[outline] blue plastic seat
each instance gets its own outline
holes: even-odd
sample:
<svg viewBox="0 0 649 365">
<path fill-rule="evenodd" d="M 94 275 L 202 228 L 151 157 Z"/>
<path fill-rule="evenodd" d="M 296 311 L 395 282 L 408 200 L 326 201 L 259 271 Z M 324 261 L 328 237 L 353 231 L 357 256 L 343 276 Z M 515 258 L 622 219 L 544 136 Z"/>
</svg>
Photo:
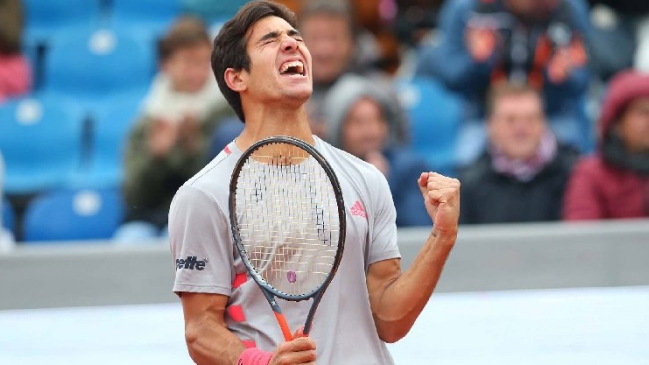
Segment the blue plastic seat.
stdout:
<svg viewBox="0 0 649 365">
<path fill-rule="evenodd" d="M 138 116 L 140 104 L 140 98 L 124 98 L 112 101 L 104 108 L 96 109 L 93 115 L 88 144 L 87 155 L 84 155 L 80 170 L 73 174 L 67 186 L 71 188 L 118 188 L 123 181 L 124 171 L 124 156 L 129 134 Z"/>
<path fill-rule="evenodd" d="M 61 101 L 43 97 L 14 100 L 0 106 L 0 145 L 5 161 L 5 173 L 4 190 L 6 194 L 27 194 L 63 186 L 71 173 L 79 166 L 80 160 L 82 124 L 82 112 L 74 106 Z"/>
<path fill-rule="evenodd" d="M 187 13 L 202 17 L 207 22 L 212 23 L 219 20 L 228 19 L 235 15 L 239 8 L 245 5 L 250 0 L 233 0 L 223 1 L 201 0 L 181 0 L 183 11 Z"/>
<path fill-rule="evenodd" d="M 81 31 L 86 31 L 98 25 L 100 21 L 101 11 L 101 0 L 23 0 L 26 20 L 25 25 L 25 39 L 28 43 L 47 42 L 54 37 L 66 36 L 69 34 Z"/>
<path fill-rule="evenodd" d="M 24 238 L 26 242 L 38 242 L 42 243 L 58 241 L 79 240 L 101 240 L 110 239 L 123 219 L 124 209 L 122 198 L 118 190 L 112 189 L 110 190 L 63 190 L 46 193 L 34 199 L 29 205 L 25 213 L 24 230 Z"/>
<path fill-rule="evenodd" d="M 411 148 L 417 153 L 424 157 L 432 168 L 441 173 L 451 175 L 455 174 L 456 162 L 456 147 L 461 119 L 461 99 L 447 90 L 438 82 L 432 79 L 423 77 L 417 77 L 410 80 L 398 80 L 397 85 L 401 101 L 409 116 L 410 124 Z"/>
<path fill-rule="evenodd" d="M 141 95 L 148 87 L 152 79 L 156 67 L 156 63 L 152 46 L 135 37 L 123 32 L 117 32 L 107 29 L 102 29 L 89 33 L 80 33 L 59 40 L 53 44 L 46 58 L 45 66 L 44 89 L 49 93 L 72 99 L 89 107 L 104 106 L 106 99 L 115 95 L 133 93 Z"/>
<path fill-rule="evenodd" d="M 163 33 L 181 13 L 181 7 L 180 0 L 112 0 L 111 26 L 116 29 L 121 29 L 137 36 L 144 40 L 152 41 L 160 37 Z"/>
</svg>

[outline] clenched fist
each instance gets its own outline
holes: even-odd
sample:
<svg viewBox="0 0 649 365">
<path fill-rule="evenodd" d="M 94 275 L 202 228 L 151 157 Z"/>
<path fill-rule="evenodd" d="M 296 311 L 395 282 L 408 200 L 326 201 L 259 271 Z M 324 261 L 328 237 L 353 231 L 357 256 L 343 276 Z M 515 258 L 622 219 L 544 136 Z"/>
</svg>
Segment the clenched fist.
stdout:
<svg viewBox="0 0 649 365">
<path fill-rule="evenodd" d="M 458 229 L 458 224 L 460 209 L 460 182 L 456 179 L 447 177 L 434 172 L 426 172 L 421 174 L 418 183 L 424 199 L 427 212 L 434 223 L 435 231 L 442 234 L 455 235 Z"/>
</svg>

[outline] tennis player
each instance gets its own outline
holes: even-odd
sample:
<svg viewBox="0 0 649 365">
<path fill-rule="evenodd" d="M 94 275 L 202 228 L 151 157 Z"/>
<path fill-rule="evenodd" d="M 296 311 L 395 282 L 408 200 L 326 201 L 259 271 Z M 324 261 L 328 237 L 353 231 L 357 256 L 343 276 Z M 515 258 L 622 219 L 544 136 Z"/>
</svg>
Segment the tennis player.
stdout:
<svg viewBox="0 0 649 365">
<path fill-rule="evenodd" d="M 311 133 L 304 105 L 312 93 L 312 71 L 311 56 L 298 31 L 294 14 L 282 5 L 268 1 L 254 1 L 247 4 L 222 28 L 214 41 L 212 66 L 221 91 L 245 125 L 243 132 L 200 172 L 179 189 L 171 205 L 169 221 L 171 249 L 175 257 L 176 273 L 173 290 L 180 296 L 184 312 L 186 339 L 190 356 L 198 364 L 256 365 L 279 364 L 394 364 L 385 344 L 397 341 L 407 334 L 432 294 L 457 235 L 459 211 L 459 181 L 430 172 L 423 172 L 415 184 L 419 184 L 428 213 L 435 224 L 421 251 L 407 271 L 401 272 L 395 220 L 395 209 L 386 179 L 375 167 L 326 143 Z M 347 211 L 347 235 L 342 262 L 317 311 L 309 337 L 302 336 L 299 329 L 294 339 L 286 342 L 267 302 L 254 280 L 249 278 L 233 244 L 228 215 L 228 185 L 234 166 L 243 151 L 256 141 L 274 135 L 290 135 L 301 139 L 314 146 L 332 166 L 340 182 Z M 280 301 L 280 305 L 292 329 L 297 329 L 304 323 L 310 303 Z"/>
</svg>

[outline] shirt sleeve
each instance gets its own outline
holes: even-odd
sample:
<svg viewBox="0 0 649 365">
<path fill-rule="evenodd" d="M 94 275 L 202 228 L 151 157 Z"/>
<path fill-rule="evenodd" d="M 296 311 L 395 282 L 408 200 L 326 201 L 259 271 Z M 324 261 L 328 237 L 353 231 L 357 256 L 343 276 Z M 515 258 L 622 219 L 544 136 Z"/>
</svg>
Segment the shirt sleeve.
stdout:
<svg viewBox="0 0 649 365">
<path fill-rule="evenodd" d="M 371 226 L 370 229 L 370 250 L 368 264 L 369 265 L 379 261 L 401 257 L 398 247 L 397 240 L 396 211 L 388 183 L 384 176 L 377 170 L 374 176 L 378 176 L 376 184 L 372 184 L 371 202 L 373 214 L 369 217 Z"/>
<path fill-rule="evenodd" d="M 231 284 L 234 276 L 233 268 L 234 264 L 232 239 L 230 235 L 229 220 L 221 207 L 213 198 L 196 188 L 189 186 L 183 186 L 178 191 L 171 205 L 169 216 L 169 226 L 170 244 L 175 266 L 175 279 L 173 287 L 173 291 L 178 294 L 182 292 L 212 293 L 230 296 L 232 288 Z"/>
</svg>

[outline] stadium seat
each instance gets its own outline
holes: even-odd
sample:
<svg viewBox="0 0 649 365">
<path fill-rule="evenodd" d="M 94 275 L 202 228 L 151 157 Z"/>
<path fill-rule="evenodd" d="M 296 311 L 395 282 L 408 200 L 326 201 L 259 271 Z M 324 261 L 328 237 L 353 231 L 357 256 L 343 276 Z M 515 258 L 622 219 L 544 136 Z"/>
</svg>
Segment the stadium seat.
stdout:
<svg viewBox="0 0 649 365">
<path fill-rule="evenodd" d="M 399 80 L 397 84 L 401 102 L 407 111 L 410 121 L 411 146 L 414 151 L 424 157 L 433 168 L 441 173 L 453 175 L 456 162 L 455 154 L 461 116 L 461 102 L 459 98 L 447 90 L 438 82 L 432 79 L 423 77 L 417 77 L 409 80 Z"/>
<path fill-rule="evenodd" d="M 46 58 L 44 81 L 44 91 L 63 97 L 73 98 L 75 101 L 91 107 L 106 105 L 106 98 L 129 93 L 142 94 L 148 87 L 156 67 L 153 49 L 150 45 L 124 32 L 118 32 L 108 29 L 101 29 L 88 33 L 79 33 L 72 36 L 57 40 L 52 46 Z"/>
<path fill-rule="evenodd" d="M 78 168 L 80 161 L 82 121 L 82 112 L 74 106 L 58 100 L 42 97 L 14 100 L 0 106 L 0 148 L 3 152 L 5 163 L 5 175 L 4 190 L 6 194 L 28 194 L 62 186 L 74 169 Z"/>
<path fill-rule="evenodd" d="M 86 31 L 99 24 L 101 12 L 100 11 L 101 0 L 23 0 L 25 11 L 26 24 L 25 25 L 25 38 L 28 43 L 46 42 L 54 37 L 63 36 L 80 31 Z"/>
<path fill-rule="evenodd" d="M 234 0 L 222 1 L 200 0 L 181 0 L 183 11 L 203 18 L 206 22 L 211 23 L 221 20 L 230 18 L 235 15 L 239 8 L 246 4 L 250 0 Z"/>
<path fill-rule="evenodd" d="M 131 33 L 139 37 L 143 40 L 152 41 L 156 39 L 169 27 L 176 17 L 180 15 L 181 11 L 181 5 L 180 0 L 112 0 L 111 25 L 114 29 L 121 29 Z"/>
<path fill-rule="evenodd" d="M 32 201 L 26 209 L 24 221 L 24 238 L 26 242 L 46 242 L 76 240 L 97 240 L 110 239 L 123 219 L 124 209 L 122 199 L 118 190 L 112 189 L 110 190 L 63 190 L 50 192 L 39 196 Z"/>
<path fill-rule="evenodd" d="M 120 100 L 113 100 L 106 107 L 95 110 L 88 133 L 81 169 L 72 175 L 67 185 L 71 188 L 118 188 L 122 183 L 124 172 L 123 158 L 129 134 L 138 115 L 140 98 L 125 98 Z"/>
<path fill-rule="evenodd" d="M 1 202 L 1 209 L 2 223 L 1 227 L 11 232 L 15 232 L 15 221 L 14 212 L 12 207 L 9 201 L 4 198 Z"/>
</svg>

